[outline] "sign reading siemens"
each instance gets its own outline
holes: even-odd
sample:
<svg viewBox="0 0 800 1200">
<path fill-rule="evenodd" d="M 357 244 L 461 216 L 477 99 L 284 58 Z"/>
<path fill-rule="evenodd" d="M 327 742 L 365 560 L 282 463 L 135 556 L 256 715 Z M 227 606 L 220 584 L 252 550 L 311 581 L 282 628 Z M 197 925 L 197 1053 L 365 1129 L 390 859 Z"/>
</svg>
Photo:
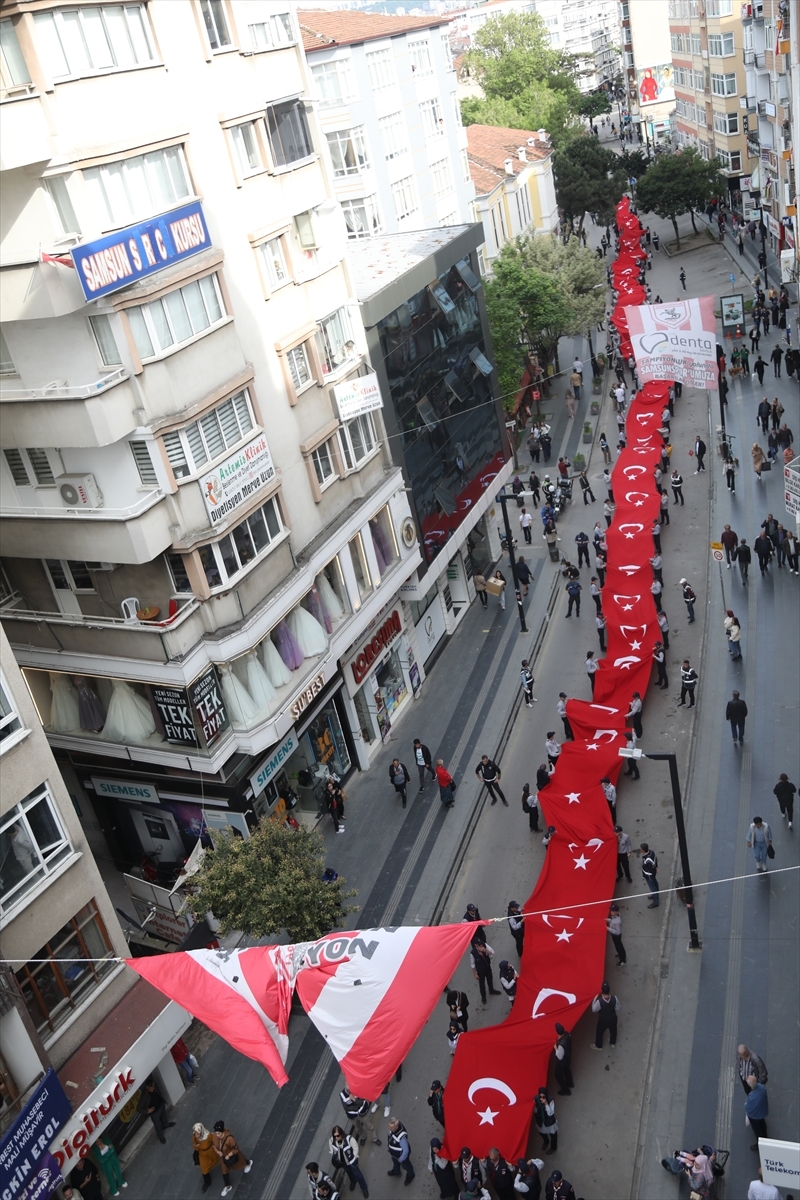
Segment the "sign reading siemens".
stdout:
<svg viewBox="0 0 800 1200">
<path fill-rule="evenodd" d="M 257 772 L 251 777 L 250 782 L 256 796 L 263 791 L 269 781 L 283 766 L 287 760 L 298 746 L 298 739 L 295 729 L 292 729 L 279 746 L 275 747 L 261 764 Z"/>
<path fill-rule="evenodd" d="M 91 300 L 124 287 L 157 272 L 210 246 L 210 238 L 200 202 L 196 201 L 150 220 L 73 248 L 71 253 L 85 298 Z"/>
</svg>

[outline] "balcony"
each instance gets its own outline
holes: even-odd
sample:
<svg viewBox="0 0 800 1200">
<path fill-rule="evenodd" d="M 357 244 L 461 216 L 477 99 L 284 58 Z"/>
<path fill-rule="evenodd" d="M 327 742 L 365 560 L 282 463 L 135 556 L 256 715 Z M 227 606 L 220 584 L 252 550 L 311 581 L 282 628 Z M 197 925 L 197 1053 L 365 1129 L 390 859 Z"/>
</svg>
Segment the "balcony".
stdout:
<svg viewBox="0 0 800 1200">
<path fill-rule="evenodd" d="M 12 170 L 47 161 L 53 156 L 54 151 L 46 116 L 42 104 L 41 97 L 33 92 L 33 85 L 27 84 L 14 88 L 1 90 L 3 135 L 0 144 L 0 171 Z"/>
<path fill-rule="evenodd" d="M 746 2 L 741 4 L 740 9 L 740 15 L 743 26 L 749 24 L 753 21 L 759 22 L 763 22 L 764 18 L 763 5 L 763 0 L 752 0 L 752 2 Z"/>
<path fill-rule="evenodd" d="M 154 490 L 141 497 L 135 504 L 126 508 L 88 508 L 77 510 L 63 507 L 8 507 L 0 511 L 0 538 L 5 556 L 24 558 L 37 557 L 139 564 L 149 563 L 172 544 L 173 536 L 170 527 L 174 520 L 162 491 Z"/>
<path fill-rule="evenodd" d="M 777 114 L 777 108 L 775 104 L 768 100 L 758 100 L 758 115 L 768 117 L 775 118 Z"/>
<path fill-rule="evenodd" d="M 133 390 L 127 370 L 120 369 L 86 384 L 70 385 L 64 380 L 56 380 L 40 388 L 27 389 L 16 386 L 17 380 L 7 380 L 0 384 L 0 403 L 2 415 L 2 430 L 0 442 L 4 448 L 39 445 L 43 428 L 48 431 L 49 444 L 65 447 L 100 447 L 116 442 L 130 434 L 138 425 L 134 412 L 140 403 Z"/>
<path fill-rule="evenodd" d="M 759 51 L 752 49 L 745 49 L 743 52 L 743 60 L 745 65 L 759 70 L 766 69 L 766 55 L 765 51 Z"/>
</svg>

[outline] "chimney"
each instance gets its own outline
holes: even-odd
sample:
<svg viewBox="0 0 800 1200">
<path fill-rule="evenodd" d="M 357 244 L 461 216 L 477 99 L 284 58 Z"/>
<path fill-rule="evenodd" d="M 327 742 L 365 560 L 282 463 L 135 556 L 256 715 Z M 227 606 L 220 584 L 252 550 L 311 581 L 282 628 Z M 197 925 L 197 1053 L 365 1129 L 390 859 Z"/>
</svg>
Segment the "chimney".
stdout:
<svg viewBox="0 0 800 1200">
<path fill-rule="evenodd" d="M 527 162 L 527 155 L 525 146 L 518 147 L 517 153 L 519 161 L 523 162 Z"/>
<path fill-rule="evenodd" d="M 541 127 L 538 131 L 538 135 L 539 141 L 545 144 L 545 145 L 549 144 L 549 136 L 546 130 Z"/>
<path fill-rule="evenodd" d="M 536 140 L 537 140 L 535 136 L 532 136 L 527 139 L 527 145 L 533 147 L 536 145 Z"/>
<path fill-rule="evenodd" d="M 506 174 L 510 175 L 514 175 L 513 160 L 514 159 L 508 158 L 504 161 L 504 167 Z"/>
</svg>

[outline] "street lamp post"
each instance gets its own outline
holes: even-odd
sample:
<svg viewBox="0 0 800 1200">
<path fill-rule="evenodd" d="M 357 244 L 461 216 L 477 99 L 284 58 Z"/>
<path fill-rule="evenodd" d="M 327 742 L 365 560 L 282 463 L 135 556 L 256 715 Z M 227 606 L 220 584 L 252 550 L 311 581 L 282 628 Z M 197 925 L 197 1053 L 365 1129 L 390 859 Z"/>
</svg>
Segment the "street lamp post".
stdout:
<svg viewBox="0 0 800 1200">
<path fill-rule="evenodd" d="M 669 765 L 672 795 L 683 877 L 683 891 L 686 897 L 686 902 L 690 936 L 690 950 L 698 950 L 702 948 L 699 938 L 693 896 L 688 850 L 682 805 L 682 801 L 676 754 L 671 752 L 659 753 L 646 753 L 638 748 L 631 750 L 622 748 L 619 752 L 620 757 L 642 757 L 656 761 L 667 761 Z"/>
<path fill-rule="evenodd" d="M 507 509 L 507 505 L 510 498 L 506 493 L 505 486 L 496 496 L 496 501 L 500 503 L 502 507 L 505 531 L 512 577 L 514 585 L 520 625 L 520 631 L 524 633 L 528 632 L 522 600 L 521 589 L 517 573 L 517 567 L 512 534 Z M 516 496 L 512 497 L 516 502 Z"/>
</svg>

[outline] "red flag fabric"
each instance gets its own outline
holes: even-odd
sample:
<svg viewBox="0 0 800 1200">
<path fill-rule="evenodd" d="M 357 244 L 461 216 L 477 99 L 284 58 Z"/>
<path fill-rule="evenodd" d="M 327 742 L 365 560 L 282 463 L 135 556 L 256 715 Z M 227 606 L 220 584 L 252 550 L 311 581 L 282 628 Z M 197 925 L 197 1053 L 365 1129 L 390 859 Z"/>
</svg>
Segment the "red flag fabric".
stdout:
<svg viewBox="0 0 800 1200">
<path fill-rule="evenodd" d="M 70 257 L 61 255 L 52 255 L 41 251 L 40 257 L 42 262 L 56 265 L 60 265 L 74 269 L 76 268 L 73 261 Z"/>
</svg>

